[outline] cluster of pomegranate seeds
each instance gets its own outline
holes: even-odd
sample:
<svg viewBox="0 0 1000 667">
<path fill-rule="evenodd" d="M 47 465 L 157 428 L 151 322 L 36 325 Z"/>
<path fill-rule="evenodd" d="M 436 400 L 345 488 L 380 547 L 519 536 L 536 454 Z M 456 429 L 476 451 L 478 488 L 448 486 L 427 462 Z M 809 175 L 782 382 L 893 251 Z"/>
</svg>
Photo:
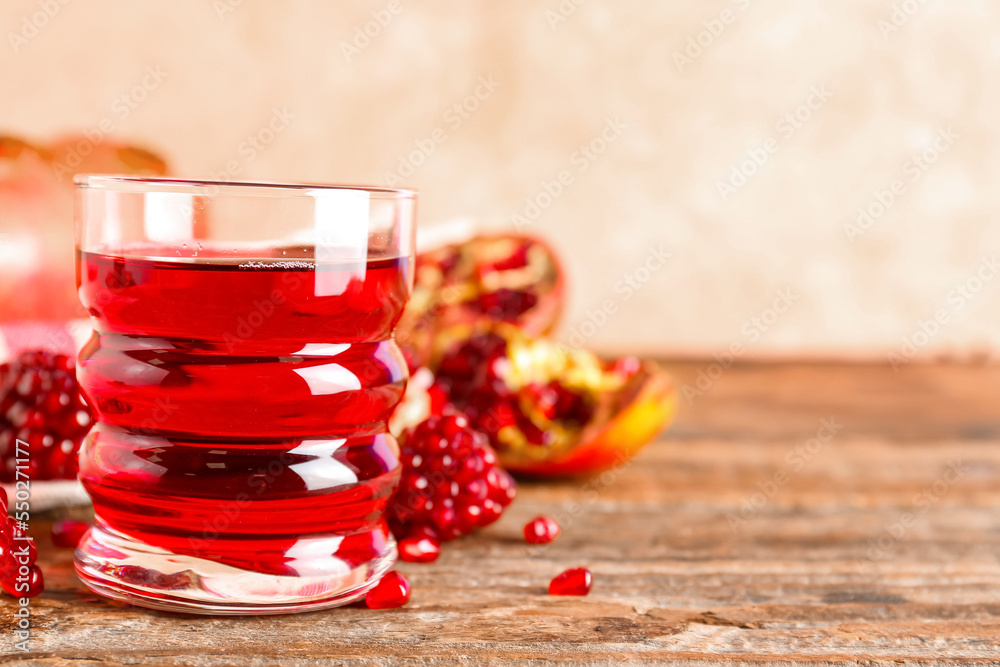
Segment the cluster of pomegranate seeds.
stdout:
<svg viewBox="0 0 1000 667">
<path fill-rule="evenodd" d="M 513 270 L 523 268 L 529 264 L 529 258 L 528 253 L 531 246 L 527 243 L 517 243 L 511 250 L 509 242 L 494 242 L 493 252 L 496 252 L 498 243 L 504 243 L 509 254 L 502 255 L 498 258 L 495 257 L 491 260 L 482 261 L 476 268 L 477 274 L 481 282 L 488 282 L 489 273 Z"/>
<path fill-rule="evenodd" d="M 61 548 L 75 548 L 90 527 L 88 523 L 81 521 L 70 519 L 64 519 L 53 524 L 52 529 L 52 541 L 55 546 Z"/>
<path fill-rule="evenodd" d="M 565 596 L 584 596 L 589 593 L 592 583 L 592 576 L 590 571 L 585 568 L 571 568 L 561 573 L 551 580 L 548 590 L 550 595 Z"/>
<path fill-rule="evenodd" d="M 434 415 L 405 433 L 401 450 L 402 474 L 399 486 L 389 503 L 388 512 L 390 525 L 400 544 L 401 559 L 427 563 L 436 558 L 441 542 L 455 539 L 496 521 L 516 495 L 516 483 L 498 464 L 496 455 L 483 434 L 471 428 L 467 419 L 460 414 L 448 414 L 443 416 Z"/>
<path fill-rule="evenodd" d="M 410 598 L 410 584 L 402 574 L 391 570 L 371 589 L 367 593 L 365 597 L 365 605 L 371 609 L 387 609 L 400 607 L 406 604 Z"/>
<path fill-rule="evenodd" d="M 33 539 L 24 540 L 25 534 L 23 528 L 15 518 L 7 515 L 7 494 L 0 487 L 0 588 L 16 597 L 34 597 L 42 592 L 44 585 L 41 569 L 35 564 L 37 552 Z"/>
<path fill-rule="evenodd" d="M 556 380 L 513 386 L 507 375 L 510 370 L 510 344 L 507 338 L 494 331 L 477 334 L 450 350 L 441 359 L 436 378 L 436 388 L 447 397 L 448 403 L 467 415 L 474 426 L 488 434 L 493 444 L 503 443 L 502 431 L 515 432 L 529 445 L 551 446 L 557 436 L 553 425 L 557 423 L 570 428 L 581 428 L 594 417 L 594 398 L 583 392 L 575 391 Z"/>
<path fill-rule="evenodd" d="M 45 351 L 29 351 L 21 354 L 11 363 L 0 365 L 0 481 L 13 481 L 15 476 L 16 439 L 27 443 L 29 458 L 26 473 L 32 481 L 51 479 L 74 479 L 77 473 L 77 456 L 81 441 L 91 427 L 93 416 L 80 393 L 74 370 L 74 362 L 70 357 Z"/>
<path fill-rule="evenodd" d="M 532 246 L 528 243 L 506 239 L 483 239 L 455 247 L 447 247 L 422 257 L 425 266 L 433 268 L 440 272 L 440 283 L 465 298 L 463 305 L 473 312 L 485 315 L 494 320 L 513 322 L 536 306 L 540 300 L 537 291 L 541 286 L 534 280 L 512 280 L 513 273 L 526 268 L 530 262 L 529 251 Z M 506 282 L 517 287 L 504 286 Z"/>
<path fill-rule="evenodd" d="M 538 304 L 538 296 L 530 292 L 513 290 L 508 288 L 500 288 L 494 292 L 483 294 L 470 306 L 480 313 L 498 321 L 513 321 Z"/>
<path fill-rule="evenodd" d="M 525 525 L 523 530 L 525 539 L 529 544 L 538 545 L 550 543 L 557 538 L 560 533 L 560 528 L 557 522 L 548 517 L 540 516 L 531 521 Z"/>
</svg>

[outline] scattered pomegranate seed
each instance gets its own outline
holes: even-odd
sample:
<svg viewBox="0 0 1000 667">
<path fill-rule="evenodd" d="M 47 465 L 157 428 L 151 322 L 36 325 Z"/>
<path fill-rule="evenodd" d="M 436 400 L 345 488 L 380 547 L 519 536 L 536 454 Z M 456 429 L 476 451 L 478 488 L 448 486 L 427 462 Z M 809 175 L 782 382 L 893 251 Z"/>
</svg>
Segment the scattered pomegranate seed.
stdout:
<svg viewBox="0 0 1000 667">
<path fill-rule="evenodd" d="M 55 522 L 52 527 L 52 539 L 54 546 L 62 548 L 75 548 L 90 527 L 88 523 L 81 521 L 70 519 L 66 519 Z"/>
<path fill-rule="evenodd" d="M 402 539 L 398 544 L 400 559 L 406 562 L 427 563 L 435 561 L 440 554 L 440 542 L 434 538 L 428 537 L 413 536 Z"/>
<path fill-rule="evenodd" d="M 540 516 L 524 525 L 524 536 L 526 541 L 530 544 L 538 545 L 550 543 L 557 538 L 560 533 L 560 527 L 556 521 L 548 517 Z"/>
<path fill-rule="evenodd" d="M 549 585 L 548 591 L 550 595 L 569 596 L 584 596 L 588 594 L 590 590 L 592 582 L 592 576 L 590 571 L 585 568 L 572 568 L 565 571 L 553 578 Z"/>
<path fill-rule="evenodd" d="M 371 609 L 387 609 L 400 607 L 406 604 L 410 598 L 410 585 L 406 578 L 398 572 L 392 571 L 385 574 L 375 587 L 369 590 L 365 597 L 365 605 Z"/>
</svg>

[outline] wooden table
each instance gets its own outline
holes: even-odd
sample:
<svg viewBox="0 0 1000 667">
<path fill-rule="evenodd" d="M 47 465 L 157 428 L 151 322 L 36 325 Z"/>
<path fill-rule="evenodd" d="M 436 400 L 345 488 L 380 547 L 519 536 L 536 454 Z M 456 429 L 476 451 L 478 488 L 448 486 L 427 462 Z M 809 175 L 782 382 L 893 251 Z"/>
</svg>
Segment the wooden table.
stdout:
<svg viewBox="0 0 1000 667">
<path fill-rule="evenodd" d="M 878 365 L 745 364 L 726 370 L 702 395 L 683 402 L 680 419 L 666 435 L 625 468 L 584 483 L 523 484 L 517 501 L 499 523 L 477 536 L 448 545 L 437 564 L 401 566 L 415 587 L 408 607 L 379 612 L 350 608 L 293 616 L 250 618 L 199 618 L 149 612 L 110 603 L 84 591 L 72 573 L 70 553 L 41 541 L 41 559 L 49 589 L 32 604 L 32 654 L 5 655 L 47 665 L 182 664 L 186 665 L 449 664 L 609 664 L 674 661 L 686 665 L 918 665 L 1000 664 L 1000 366 L 906 365 L 897 373 Z M 544 592 L 549 578 L 566 567 L 587 565 L 594 572 L 594 591 L 586 598 L 552 598 Z M 565 533 L 548 548 L 528 547 L 519 536 L 523 523 L 541 513 L 560 519 Z M 11 599 L 4 596 L 0 648 L 12 651 Z M 706 364 L 673 363 L 678 384 L 693 383 Z"/>
</svg>

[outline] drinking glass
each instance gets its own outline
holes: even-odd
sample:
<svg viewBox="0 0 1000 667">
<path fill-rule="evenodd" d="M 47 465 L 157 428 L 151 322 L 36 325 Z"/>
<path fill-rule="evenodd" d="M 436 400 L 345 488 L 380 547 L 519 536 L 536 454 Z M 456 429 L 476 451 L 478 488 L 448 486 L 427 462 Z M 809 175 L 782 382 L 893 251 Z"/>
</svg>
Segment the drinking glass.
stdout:
<svg viewBox="0 0 1000 667">
<path fill-rule="evenodd" d="M 289 613 L 343 605 L 362 597 L 395 562 L 396 548 L 384 511 L 399 478 L 398 445 L 387 431 L 387 421 L 404 390 L 408 369 L 392 334 L 412 290 L 415 192 L 371 187 L 219 182 L 86 175 L 77 178 L 77 282 L 81 301 L 91 316 L 94 332 L 79 356 L 78 378 L 98 421 L 80 449 L 80 479 L 94 504 L 95 524 L 76 550 L 76 569 L 87 586 L 104 595 L 149 608 L 205 614 Z"/>
</svg>

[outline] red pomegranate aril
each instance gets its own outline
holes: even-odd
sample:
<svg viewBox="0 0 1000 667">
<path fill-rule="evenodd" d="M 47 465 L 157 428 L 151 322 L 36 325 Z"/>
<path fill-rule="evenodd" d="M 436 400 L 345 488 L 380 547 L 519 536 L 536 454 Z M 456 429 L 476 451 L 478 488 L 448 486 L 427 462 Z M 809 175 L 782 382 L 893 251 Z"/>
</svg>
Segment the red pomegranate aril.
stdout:
<svg viewBox="0 0 1000 667">
<path fill-rule="evenodd" d="M 434 525 L 443 535 L 445 539 L 449 539 L 449 534 L 452 530 L 452 527 L 456 520 L 457 516 L 453 508 L 449 507 L 441 507 L 432 513 L 431 518 Z M 456 533 L 455 537 L 459 536 Z"/>
<path fill-rule="evenodd" d="M 81 521 L 70 519 L 66 519 L 55 522 L 52 527 L 52 542 L 56 547 L 65 548 L 75 548 L 90 527 L 88 523 Z"/>
<path fill-rule="evenodd" d="M 580 425 L 585 424 L 593 417 L 593 408 L 583 395 L 570 391 L 558 382 L 553 382 L 549 385 L 558 397 L 554 411 L 556 419 L 563 421 L 573 421 Z"/>
<path fill-rule="evenodd" d="M 538 299 L 536 295 L 526 292 L 518 292 L 504 287 L 494 292 L 481 295 L 479 301 L 474 304 L 481 313 L 491 318 L 502 321 L 513 321 L 538 304 Z"/>
<path fill-rule="evenodd" d="M 18 585 L 23 583 L 15 580 L 15 593 L 17 597 L 37 597 L 44 589 L 44 581 L 42 573 L 37 565 L 32 564 L 30 573 L 28 577 L 27 586 L 27 590 L 18 590 Z"/>
<path fill-rule="evenodd" d="M 637 357 L 631 356 L 627 356 L 619 359 L 615 362 L 613 367 L 615 372 L 624 378 L 630 378 L 640 371 L 642 363 Z"/>
<path fill-rule="evenodd" d="M 400 559 L 406 562 L 427 563 L 435 561 L 440 556 L 440 541 L 429 537 L 414 536 L 405 538 L 399 541 L 398 548 Z"/>
<path fill-rule="evenodd" d="M 428 393 L 430 400 L 430 413 L 433 415 L 438 415 L 442 414 L 448 399 L 447 394 L 441 386 L 435 383 L 428 389 Z"/>
<path fill-rule="evenodd" d="M 590 590 L 592 582 L 592 576 L 590 571 L 585 568 L 571 568 L 561 573 L 551 580 L 548 590 L 550 595 L 563 596 L 584 596 L 588 594 Z"/>
<path fill-rule="evenodd" d="M 488 497 L 489 489 L 486 483 L 483 479 L 472 479 L 462 487 L 462 492 L 470 498 L 481 501 L 486 499 Z"/>
<path fill-rule="evenodd" d="M 546 419 L 550 421 L 556 417 L 560 402 L 561 396 L 552 385 L 544 385 L 532 384 L 525 388 L 525 395 L 532 403 L 535 409 Z"/>
<path fill-rule="evenodd" d="M 479 525 L 484 526 L 488 525 L 499 519 L 503 511 L 504 507 L 499 503 L 489 499 L 486 499 L 483 504 L 483 515 Z"/>
<path fill-rule="evenodd" d="M 528 253 L 531 246 L 525 243 L 518 246 L 516 250 L 507 258 L 503 260 L 494 263 L 491 268 L 498 271 L 503 271 L 516 269 L 524 267 L 528 265 L 529 261 Z"/>
<path fill-rule="evenodd" d="M 398 572 L 390 571 L 373 588 L 368 591 L 365 597 L 365 605 L 371 609 L 388 609 L 400 607 L 406 604 L 410 598 L 410 585 L 406 578 Z"/>
<path fill-rule="evenodd" d="M 548 517 L 540 516 L 525 525 L 524 530 L 525 540 L 530 544 L 538 545 L 550 543 L 557 538 L 560 533 L 560 527 L 556 521 Z"/>
</svg>

